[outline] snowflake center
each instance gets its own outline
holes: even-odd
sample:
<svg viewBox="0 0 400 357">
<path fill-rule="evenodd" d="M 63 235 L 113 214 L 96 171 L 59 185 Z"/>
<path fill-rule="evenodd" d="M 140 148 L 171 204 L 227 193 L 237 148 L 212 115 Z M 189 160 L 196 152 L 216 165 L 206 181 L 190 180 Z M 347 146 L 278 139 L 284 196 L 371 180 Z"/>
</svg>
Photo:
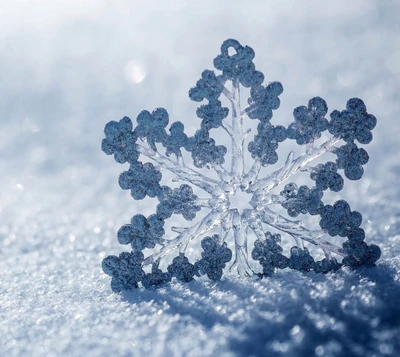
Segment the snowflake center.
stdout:
<svg viewBox="0 0 400 357">
<path fill-rule="evenodd" d="M 228 197 L 230 204 L 230 209 L 237 209 L 241 215 L 244 209 L 253 209 L 249 202 L 251 201 L 252 195 L 238 188 L 235 193 L 232 194 L 228 196 Z"/>
</svg>

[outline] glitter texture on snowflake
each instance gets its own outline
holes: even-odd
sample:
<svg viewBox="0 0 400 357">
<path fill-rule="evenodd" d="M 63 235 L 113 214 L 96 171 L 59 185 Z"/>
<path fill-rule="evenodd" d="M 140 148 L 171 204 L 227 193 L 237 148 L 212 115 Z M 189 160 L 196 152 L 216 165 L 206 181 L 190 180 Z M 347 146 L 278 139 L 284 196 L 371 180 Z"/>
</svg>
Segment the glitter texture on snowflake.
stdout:
<svg viewBox="0 0 400 357">
<path fill-rule="evenodd" d="M 173 278 L 186 283 L 196 276 L 206 275 L 212 281 L 220 280 L 227 265 L 243 276 L 272 276 L 277 269 L 289 268 L 302 271 L 328 272 L 346 266 L 374 265 L 380 256 L 380 248 L 373 244 L 368 245 L 364 242 L 365 234 L 361 227 L 362 217 L 360 213 L 352 210 L 346 201 L 340 200 L 331 205 L 323 203 L 324 191 L 341 191 L 345 183 L 341 173 L 349 180 L 359 180 L 369 159 L 367 152 L 355 143 L 368 144 L 372 139 L 371 130 L 376 126 L 376 118 L 368 112 L 363 102 L 356 98 L 350 99 L 343 111 L 333 111 L 327 119 L 328 107 L 323 98 L 315 97 L 309 100 L 308 105 L 295 108 L 293 122 L 287 127 L 271 124 L 274 110 L 278 109 L 283 88 L 280 82 L 264 83 L 264 75 L 256 70 L 253 60 L 256 53 L 250 48 L 230 38 L 221 45 L 221 52 L 214 60 L 214 67 L 223 73 L 205 70 L 196 84 L 188 93 L 191 100 L 205 103 L 199 106 L 196 113 L 202 124 L 193 136 L 186 136 L 182 122 L 171 123 L 167 132 L 170 117 L 165 109 L 158 108 L 151 112 L 144 110 L 138 115 L 136 128 L 128 117 L 107 124 L 104 131 L 106 136 L 102 143 L 102 150 L 108 155 L 113 155 L 118 163 L 130 163 L 129 169 L 120 175 L 119 182 L 122 189 L 130 190 L 133 199 L 140 200 L 147 196 L 158 199 L 154 214 L 148 217 L 138 214 L 118 231 L 118 242 L 132 247 L 131 251 L 104 258 L 103 271 L 112 277 L 111 288 L 116 292 L 134 289 L 141 285 L 146 288 L 163 286 Z M 292 139 L 305 150 L 297 158 L 291 150 L 283 165 L 260 178 L 262 168 L 276 164 L 278 160 L 277 148 L 287 139 Z M 308 230 L 301 221 L 290 219 L 300 214 L 308 214 L 320 217 L 320 229 Z M 165 232 L 165 222 L 173 215 L 181 215 L 189 224 L 185 227 L 172 227 L 171 231 L 175 236 Z M 192 240 L 199 240 L 202 250 L 196 262 L 189 262 L 187 248 Z M 240 210 L 231 203 L 237 192 L 246 193 L 251 208 Z M 230 152 L 225 145 L 218 145 L 213 137 L 213 130 L 224 130 L 230 139 Z M 243 119 L 258 120 L 257 133 L 246 143 L 250 130 L 244 130 Z M 308 173 L 313 187 L 287 182 L 294 174 L 304 175 Z M 163 170 L 173 174 L 180 186 L 172 188 L 161 184 Z M 281 246 L 281 235 L 292 237 L 295 243 L 286 257 Z M 326 153 L 337 155 L 336 161 L 312 166 L 313 161 Z M 326 257 L 316 262 L 305 243 L 320 248 Z M 242 108 L 240 87 L 249 88 L 248 106 Z M 325 239 L 325 235 L 342 237 L 346 240 L 339 247 Z M 164 273 L 160 268 L 160 262 L 168 256 L 171 262 Z M 192 156 L 193 168 L 184 159 L 183 150 Z M 329 132 L 331 137 L 318 145 L 314 142 L 324 137 Z M 250 166 L 245 152 L 246 146 L 253 161 Z M 256 237 L 252 247 L 248 247 L 248 237 Z M 224 96 L 230 107 L 225 107 L 221 100 Z M 342 257 L 340 264 L 333 255 Z M 197 197 L 202 190 L 204 197 Z M 159 151 L 164 146 L 165 154 Z M 143 163 L 144 158 L 152 161 Z"/>
</svg>

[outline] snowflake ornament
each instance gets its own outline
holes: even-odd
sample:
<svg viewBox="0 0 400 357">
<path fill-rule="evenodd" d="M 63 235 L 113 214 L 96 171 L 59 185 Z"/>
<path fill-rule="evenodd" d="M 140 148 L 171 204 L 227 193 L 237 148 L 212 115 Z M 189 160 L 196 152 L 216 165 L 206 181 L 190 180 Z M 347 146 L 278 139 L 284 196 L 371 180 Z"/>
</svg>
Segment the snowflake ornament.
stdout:
<svg viewBox="0 0 400 357">
<path fill-rule="evenodd" d="M 299 106 L 293 111 L 294 121 L 287 127 L 272 124 L 273 112 L 281 106 L 279 96 L 284 91 L 280 82 L 264 83 L 264 75 L 256 70 L 253 60 L 256 53 L 250 48 L 230 38 L 221 45 L 221 53 L 214 60 L 214 67 L 223 73 L 205 70 L 196 84 L 188 93 L 191 100 L 202 103 L 195 112 L 201 121 L 200 128 L 193 136 L 186 136 L 183 123 L 176 121 L 169 126 L 169 115 L 165 109 L 159 108 L 151 112 L 144 110 L 138 115 L 136 128 L 128 117 L 106 124 L 102 150 L 108 155 L 113 155 L 118 163 L 129 163 L 130 168 L 119 176 L 121 189 L 130 190 L 133 199 L 140 200 L 148 197 L 159 200 L 154 213 L 148 217 L 138 214 L 127 224 L 120 228 L 117 235 L 119 243 L 131 246 L 131 251 L 103 259 L 103 271 L 112 277 L 111 288 L 116 292 L 142 287 L 149 288 L 163 286 L 173 279 L 186 282 L 203 275 L 214 281 L 220 280 L 227 265 L 241 275 L 265 277 L 272 276 L 276 270 L 288 268 L 305 272 L 312 271 L 326 273 L 344 266 L 374 265 L 381 255 L 378 245 L 366 245 L 361 213 L 352 210 L 346 201 L 340 200 L 331 205 L 324 202 L 324 194 L 328 191 L 339 192 L 344 186 L 343 174 L 348 180 L 359 180 L 369 159 L 367 152 L 355 143 L 368 144 L 372 139 L 371 130 L 376 126 L 376 118 L 368 112 L 363 102 L 356 98 L 350 99 L 343 111 L 333 111 L 328 119 L 328 105 L 320 96 L 310 99 L 307 106 Z M 305 150 L 297 158 L 291 150 L 284 164 L 266 175 L 261 174 L 265 167 L 272 166 L 278 162 L 277 149 L 286 140 L 293 140 Z M 291 218 L 307 214 L 319 217 L 320 230 L 307 229 L 302 222 Z M 165 222 L 174 215 L 181 215 L 188 224 L 184 227 L 172 227 L 170 232 L 165 233 Z M 240 210 L 234 206 L 233 199 L 238 191 L 247 194 L 251 208 Z M 202 250 L 197 260 L 191 262 L 187 254 L 191 240 L 199 240 Z M 247 141 L 250 131 L 244 129 L 244 119 L 258 120 L 257 132 Z M 217 144 L 215 134 L 216 130 L 225 131 L 230 142 L 230 151 L 226 146 Z M 174 177 L 173 182 L 179 182 L 177 187 L 161 185 L 162 171 L 169 171 Z M 311 187 L 289 181 L 295 174 L 302 175 L 309 173 Z M 321 248 L 325 258 L 319 261 L 315 260 L 306 245 Z M 286 256 L 281 245 L 281 237 L 293 238 L 294 244 Z M 313 161 L 325 154 L 336 155 L 336 160 L 313 165 Z M 248 106 L 241 106 L 241 87 L 249 90 Z M 329 242 L 324 236 L 338 236 L 345 239 L 340 246 Z M 170 262 L 165 272 L 159 267 L 163 258 Z M 247 148 L 253 161 L 247 168 L 249 159 L 244 156 Z M 193 164 L 192 168 L 183 157 L 190 154 Z"/>
</svg>

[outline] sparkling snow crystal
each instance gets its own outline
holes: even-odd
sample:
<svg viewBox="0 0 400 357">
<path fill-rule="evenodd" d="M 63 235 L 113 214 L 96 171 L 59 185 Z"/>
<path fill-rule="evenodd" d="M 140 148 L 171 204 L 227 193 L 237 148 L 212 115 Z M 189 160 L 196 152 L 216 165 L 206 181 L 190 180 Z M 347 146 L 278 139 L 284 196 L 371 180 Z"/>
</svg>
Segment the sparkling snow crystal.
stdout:
<svg viewBox="0 0 400 357">
<path fill-rule="evenodd" d="M 343 111 L 333 111 L 328 119 L 328 105 L 320 96 L 310 99 L 307 106 L 299 106 L 293 110 L 294 121 L 287 127 L 272 124 L 273 112 L 281 106 L 279 96 L 284 91 L 280 82 L 264 83 L 264 76 L 254 65 L 254 50 L 230 38 L 221 45 L 221 52 L 214 60 L 214 67 L 223 73 L 205 70 L 188 95 L 193 101 L 202 102 L 196 113 L 201 120 L 200 129 L 192 136 L 186 136 L 183 123 L 176 121 L 169 126 L 169 115 L 165 109 L 159 108 L 151 112 L 144 110 L 137 117 L 135 129 L 130 118 L 125 117 L 118 122 L 112 121 L 106 125 L 102 149 L 108 155 L 113 155 L 118 163 L 130 163 L 129 169 L 120 175 L 119 182 L 122 189 L 130 190 L 133 199 L 156 198 L 155 213 L 148 217 L 138 214 L 118 231 L 118 242 L 132 247 L 131 251 L 103 259 L 103 271 L 112 277 L 111 288 L 116 292 L 138 288 L 140 284 L 146 288 L 163 286 L 174 278 L 185 283 L 197 276 L 205 275 L 212 280 L 220 280 L 227 265 L 241 275 L 266 277 L 274 274 L 275 270 L 289 268 L 302 271 L 328 272 L 339 269 L 341 265 L 357 266 L 374 264 L 380 256 L 379 246 L 365 244 L 361 213 L 352 210 L 346 201 L 340 200 L 331 205 L 324 202 L 323 198 L 327 191 L 339 192 L 344 186 L 343 173 L 348 180 L 359 180 L 369 159 L 367 152 L 355 143 L 368 144 L 372 139 L 371 130 L 376 126 L 376 118 L 368 112 L 363 102 L 356 98 L 350 99 Z M 278 148 L 287 138 L 304 147 L 302 154 L 296 157 L 292 150 L 282 166 L 262 175 L 263 169 L 278 162 Z M 290 219 L 305 214 L 319 217 L 320 230 L 307 229 L 301 221 Z M 251 208 L 240 210 L 232 204 L 236 192 L 247 194 Z M 165 222 L 174 215 L 181 215 L 189 223 L 184 227 L 173 227 L 166 233 Z M 199 240 L 202 250 L 197 260 L 191 262 L 186 251 L 192 240 Z M 258 120 L 257 132 L 246 142 L 250 130 L 244 130 L 244 119 Z M 294 174 L 309 176 L 312 187 L 288 182 Z M 177 187 L 161 185 L 162 171 L 168 171 L 173 174 Z M 280 242 L 283 237 L 293 238 L 294 245 L 286 257 Z M 317 261 L 305 245 L 319 247 L 326 257 Z M 242 107 L 240 90 L 242 86 L 249 91 L 248 106 Z M 326 153 L 337 160 L 313 165 L 313 161 Z M 230 148 L 217 144 L 221 131 L 230 139 Z M 329 242 L 324 236 L 337 236 L 345 238 L 341 246 Z M 163 259 L 170 263 L 164 273 L 159 267 Z M 190 153 L 194 166 L 189 165 L 187 157 Z M 160 152 L 161 147 L 165 147 L 165 153 Z M 245 157 L 246 147 L 250 155 Z"/>
</svg>

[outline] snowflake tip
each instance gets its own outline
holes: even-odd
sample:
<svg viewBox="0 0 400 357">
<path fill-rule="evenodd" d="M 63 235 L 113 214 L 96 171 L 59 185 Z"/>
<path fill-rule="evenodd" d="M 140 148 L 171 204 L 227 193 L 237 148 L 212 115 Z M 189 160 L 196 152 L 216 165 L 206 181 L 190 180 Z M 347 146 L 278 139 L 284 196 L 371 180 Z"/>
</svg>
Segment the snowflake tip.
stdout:
<svg viewBox="0 0 400 357">
<path fill-rule="evenodd" d="M 166 147 L 166 155 L 169 156 L 174 153 L 178 158 L 182 156 L 181 152 L 181 148 L 187 148 L 188 144 L 188 138 L 184 131 L 184 124 L 179 121 L 172 123 L 169 129 L 170 135 L 166 137 L 162 144 Z"/>
<path fill-rule="evenodd" d="M 343 264 L 349 266 L 355 267 L 363 265 L 369 266 L 373 266 L 378 259 L 380 258 L 381 254 L 381 250 L 377 245 L 373 244 L 369 246 L 364 242 L 360 242 L 362 243 L 352 241 L 348 241 L 343 243 L 343 248 L 350 254 L 343 259 Z"/>
<path fill-rule="evenodd" d="M 158 194 L 159 203 L 156 208 L 157 214 L 160 218 L 165 219 L 170 218 L 174 214 L 182 214 L 186 220 L 191 220 L 195 218 L 197 212 L 200 211 L 201 207 L 195 204 L 197 196 L 193 194 L 193 188 L 185 183 L 178 188 L 172 189 L 167 186 L 162 186 Z"/>
<path fill-rule="evenodd" d="M 176 277 L 177 280 L 184 282 L 188 282 L 192 280 L 195 274 L 196 270 L 194 265 L 190 263 L 187 257 L 182 253 L 179 256 L 174 258 L 171 265 L 168 266 L 168 272 L 172 275 L 170 276 Z"/>
<path fill-rule="evenodd" d="M 131 191 L 131 195 L 134 199 L 139 200 L 144 199 L 147 195 L 150 197 L 156 197 L 159 191 L 160 187 L 159 183 L 162 177 L 161 172 L 154 167 L 151 163 L 147 163 L 143 164 L 140 162 L 136 162 L 130 166 L 129 170 L 122 173 L 119 178 L 119 184 L 121 188 L 125 190 L 130 189 Z"/>
<path fill-rule="evenodd" d="M 144 275 L 141 264 L 142 264 L 144 257 L 141 252 L 122 252 L 119 257 L 113 256 L 109 256 L 103 259 L 102 266 L 104 272 L 108 275 L 112 276 L 111 287 L 114 292 L 120 292 L 126 290 L 131 290 L 134 288 L 138 288 L 138 284 L 142 279 Z"/>
<path fill-rule="evenodd" d="M 136 162 L 139 156 L 139 153 L 136 148 L 136 136 L 132 130 L 132 121 L 127 117 L 123 117 L 119 122 L 113 121 L 107 123 L 105 127 L 104 132 L 106 136 L 102 141 L 101 149 L 108 155 L 114 154 L 115 160 L 119 163 L 123 163 L 127 162 L 132 163 Z"/>
<path fill-rule="evenodd" d="M 195 135 L 189 139 L 188 147 L 188 151 L 191 151 L 194 166 L 198 168 L 202 168 L 209 164 L 214 164 L 219 165 L 224 163 L 225 161 L 224 157 L 227 151 L 226 147 L 222 145 L 215 145 L 215 140 L 209 137 L 209 130 L 201 129 L 196 131 Z"/>
<path fill-rule="evenodd" d="M 341 266 L 341 264 L 337 262 L 337 261 L 335 258 L 327 259 L 326 258 L 321 261 L 319 261 L 315 262 L 314 269 L 315 272 L 318 273 L 327 273 L 333 270 L 338 270 Z"/>
<path fill-rule="evenodd" d="M 272 111 L 278 109 L 280 105 L 280 101 L 278 97 L 283 91 L 283 85 L 279 82 L 269 82 L 265 87 L 261 85 L 255 85 L 251 87 L 250 94 L 248 101 L 249 106 L 246 110 L 248 117 L 252 119 L 258 119 L 264 122 L 270 121 L 273 115 Z"/>
<path fill-rule="evenodd" d="M 328 128 L 328 122 L 325 116 L 328 110 L 326 102 L 321 97 L 314 97 L 308 102 L 308 107 L 302 106 L 295 108 L 293 113 L 295 121 L 288 126 L 288 138 L 292 139 L 296 139 L 297 144 L 301 145 L 309 143 L 321 137 L 321 133 Z"/>
<path fill-rule="evenodd" d="M 274 126 L 267 122 L 261 122 L 258 126 L 258 133 L 254 136 L 254 140 L 248 144 L 248 149 L 254 159 L 258 158 L 263 166 L 275 164 L 278 160 L 278 156 L 276 152 L 278 148 L 279 142 L 283 142 L 287 137 L 286 128 L 282 126 Z"/>
<path fill-rule="evenodd" d="M 367 110 L 362 100 L 357 98 L 352 98 L 347 103 L 346 110 L 340 112 L 336 110 L 331 113 L 331 120 L 328 128 L 329 132 L 335 136 L 341 138 L 348 143 L 354 142 L 354 140 L 358 140 L 362 144 L 366 144 L 370 143 L 373 137 L 371 131 L 376 125 L 376 118 L 372 115 L 367 113 Z"/>
<path fill-rule="evenodd" d="M 164 143 L 166 139 L 167 135 L 165 129 L 169 122 L 169 116 L 167 111 L 163 108 L 156 108 L 151 114 L 147 110 L 143 110 L 137 117 L 137 122 L 138 124 L 134 131 L 137 136 L 142 139 L 146 139 L 152 150 L 157 151 L 156 142 L 160 143 Z"/>
<path fill-rule="evenodd" d="M 365 165 L 369 160 L 369 156 L 367 152 L 362 148 L 358 148 L 355 143 L 351 142 L 336 149 L 334 152 L 337 156 L 336 164 L 339 169 L 344 169 L 345 175 L 348 179 L 353 180 L 359 180 L 362 176 L 364 172 L 362 165 Z"/>
<path fill-rule="evenodd" d="M 216 76 L 214 71 L 208 70 L 204 70 L 201 75 L 202 78 L 198 80 L 195 87 L 191 88 L 189 91 L 189 96 L 191 100 L 199 102 L 205 99 L 212 101 L 217 100 L 220 95 L 223 91 L 224 85 L 223 86 L 224 81 L 221 76 Z"/>
<path fill-rule="evenodd" d="M 318 164 L 312 172 L 311 171 L 310 178 L 316 182 L 316 187 L 321 190 L 325 190 L 329 189 L 334 192 L 338 192 L 342 189 L 344 185 L 344 181 L 342 177 L 337 173 L 337 165 L 332 162 L 328 162 L 324 164 Z"/>
<path fill-rule="evenodd" d="M 133 238 L 132 232 L 131 225 L 128 224 L 123 226 L 118 230 L 117 235 L 118 242 L 121 244 L 129 244 L 132 242 Z"/>
<path fill-rule="evenodd" d="M 142 280 L 142 285 L 147 289 L 154 288 L 158 288 L 164 286 L 171 281 L 172 275 L 168 272 L 164 272 L 160 269 L 158 267 L 159 262 L 156 263 L 152 265 L 152 272 L 145 275 Z"/>
<path fill-rule="evenodd" d="M 221 54 L 214 59 L 214 67 L 222 71 L 224 79 L 231 79 L 234 83 L 239 82 L 245 87 L 251 87 L 255 85 L 260 85 L 264 79 L 264 75 L 260 72 L 255 70 L 255 66 L 252 60 L 254 59 L 255 53 L 253 49 L 247 46 L 243 47 L 237 40 L 231 39 L 224 41 L 221 47 Z M 235 53 L 230 54 L 230 51 Z"/>
<path fill-rule="evenodd" d="M 316 188 L 310 188 L 305 185 L 300 186 L 298 189 L 294 182 L 285 186 L 284 191 L 281 192 L 281 195 L 287 199 L 282 203 L 282 207 L 287 209 L 288 213 L 291 217 L 297 217 L 300 213 L 304 214 L 308 213 L 312 215 L 316 215 L 320 213 L 323 209 L 323 205 L 322 200 L 323 192 Z"/>
<path fill-rule="evenodd" d="M 229 110 L 227 107 L 222 107 L 221 103 L 218 99 L 214 101 L 209 103 L 205 105 L 202 105 L 196 109 L 196 114 L 199 118 L 203 119 L 201 124 L 203 129 L 208 130 L 222 126 L 222 120 L 228 116 Z"/>
<path fill-rule="evenodd" d="M 232 252 L 227 246 L 226 242 L 219 244 L 218 241 L 218 235 L 214 235 L 211 237 L 206 237 L 201 241 L 201 245 L 203 249 L 202 255 L 202 259 L 196 262 L 195 269 L 198 275 L 206 274 L 210 280 L 216 281 L 220 280 L 223 274 L 223 269 L 225 268 L 225 264 L 232 259 Z"/>
<path fill-rule="evenodd" d="M 271 234 L 271 232 L 265 232 L 265 240 L 257 239 L 254 244 L 252 255 L 253 260 L 258 260 L 263 269 L 261 276 L 272 276 L 275 272 L 275 268 L 284 269 L 288 266 L 289 262 L 288 258 L 281 254 L 282 252 L 282 248 L 279 244 L 281 240 L 280 234 Z"/>
<path fill-rule="evenodd" d="M 313 269 L 315 264 L 314 260 L 310 254 L 307 248 L 302 249 L 296 246 L 293 246 L 290 251 L 291 255 L 289 259 L 289 267 L 296 270 L 303 271 L 309 271 Z"/>
<path fill-rule="evenodd" d="M 119 258 L 116 256 L 108 256 L 102 260 L 102 269 L 104 272 L 106 274 L 112 277 L 116 270 L 118 270 L 119 264 Z"/>
<path fill-rule="evenodd" d="M 320 223 L 321 228 L 327 230 L 328 234 L 332 236 L 338 235 L 342 237 L 347 237 L 355 243 L 364 239 L 364 232 L 359 227 L 362 221 L 362 215 L 356 211 L 351 211 L 349 204 L 345 200 L 336 201 L 333 206 L 329 205 L 324 206 L 320 213 L 321 218 Z"/>
</svg>

